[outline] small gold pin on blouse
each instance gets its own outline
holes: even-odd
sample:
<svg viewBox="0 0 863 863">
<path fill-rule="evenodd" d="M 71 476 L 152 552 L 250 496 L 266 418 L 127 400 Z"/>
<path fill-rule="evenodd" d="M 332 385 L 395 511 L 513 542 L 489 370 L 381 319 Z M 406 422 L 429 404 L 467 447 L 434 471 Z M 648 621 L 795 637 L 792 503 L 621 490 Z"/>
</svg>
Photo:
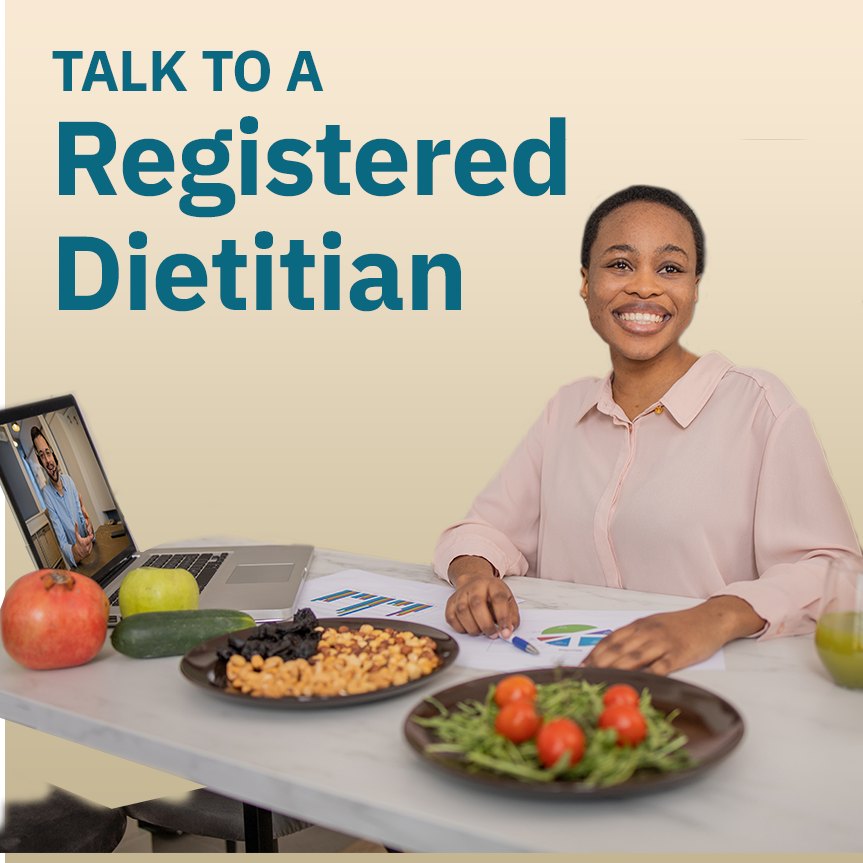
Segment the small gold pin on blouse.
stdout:
<svg viewBox="0 0 863 863">
<path fill-rule="evenodd" d="M 655 408 L 654 412 L 658 414 L 659 414 L 663 412 L 663 405 L 659 405 Z"/>
</svg>

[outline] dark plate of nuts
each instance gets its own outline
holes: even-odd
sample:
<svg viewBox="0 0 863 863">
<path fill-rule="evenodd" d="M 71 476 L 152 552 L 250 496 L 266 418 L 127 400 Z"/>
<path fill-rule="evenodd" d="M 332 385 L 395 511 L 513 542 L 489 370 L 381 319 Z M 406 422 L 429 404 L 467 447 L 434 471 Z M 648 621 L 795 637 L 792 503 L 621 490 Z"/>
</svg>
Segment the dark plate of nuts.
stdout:
<svg viewBox="0 0 863 863">
<path fill-rule="evenodd" d="M 261 626 L 216 637 L 196 646 L 182 658 L 180 670 L 187 679 L 209 692 L 235 701 L 288 709 L 346 706 L 390 698 L 407 693 L 438 679 L 441 672 L 455 661 L 459 647 L 454 639 L 438 629 L 412 622 L 373 618 L 327 618 L 316 621 L 315 636 L 319 638 L 315 652 L 307 658 L 286 659 L 274 653 L 265 657 L 242 649 L 244 642 L 259 638 Z M 231 638 L 233 651 L 228 647 Z"/>
</svg>

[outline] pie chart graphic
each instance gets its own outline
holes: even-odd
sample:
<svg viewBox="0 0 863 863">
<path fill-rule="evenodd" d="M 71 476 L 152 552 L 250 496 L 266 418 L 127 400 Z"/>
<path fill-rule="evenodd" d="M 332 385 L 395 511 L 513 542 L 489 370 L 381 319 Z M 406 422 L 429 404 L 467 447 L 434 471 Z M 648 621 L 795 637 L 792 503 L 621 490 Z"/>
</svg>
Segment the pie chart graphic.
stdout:
<svg viewBox="0 0 863 863">
<path fill-rule="evenodd" d="M 547 644 L 560 647 L 581 646 L 592 646 L 609 634 L 611 630 L 597 631 L 596 625 L 578 623 L 562 624 L 544 629 L 537 639 Z M 578 636 L 577 633 L 589 633 L 589 634 Z"/>
</svg>

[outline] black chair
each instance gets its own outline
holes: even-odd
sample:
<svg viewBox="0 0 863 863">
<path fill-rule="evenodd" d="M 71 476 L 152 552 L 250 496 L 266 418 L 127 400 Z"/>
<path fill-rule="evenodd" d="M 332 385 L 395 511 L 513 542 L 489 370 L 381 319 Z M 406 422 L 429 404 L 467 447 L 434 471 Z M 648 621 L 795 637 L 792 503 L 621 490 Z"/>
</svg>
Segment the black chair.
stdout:
<svg viewBox="0 0 863 863">
<path fill-rule="evenodd" d="M 9 853 L 104 853 L 113 851 L 123 838 L 128 822 L 123 811 L 102 806 L 52 786 L 49 795 L 41 800 L 22 802 L 6 802 L 4 825 L 0 834 L 0 852 Z"/>
<path fill-rule="evenodd" d="M 278 852 L 278 838 L 309 827 L 308 823 L 233 799 L 204 788 L 195 790 L 182 797 L 165 797 L 133 804 L 123 807 L 125 814 L 136 820 L 141 828 L 152 832 L 183 833 L 225 840 L 228 852 L 235 852 L 237 841 L 245 841 L 246 852 Z"/>
</svg>

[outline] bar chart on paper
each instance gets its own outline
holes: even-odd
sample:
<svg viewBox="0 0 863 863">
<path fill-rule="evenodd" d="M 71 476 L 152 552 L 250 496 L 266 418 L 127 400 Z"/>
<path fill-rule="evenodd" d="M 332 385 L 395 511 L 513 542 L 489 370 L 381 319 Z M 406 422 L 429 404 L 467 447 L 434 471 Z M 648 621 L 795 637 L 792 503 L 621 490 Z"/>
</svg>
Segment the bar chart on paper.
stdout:
<svg viewBox="0 0 863 863">
<path fill-rule="evenodd" d="M 373 609 L 383 613 L 387 617 L 400 618 L 431 609 L 433 605 L 390 596 L 383 596 L 371 593 L 347 589 L 325 595 L 312 598 L 311 602 L 332 604 L 332 613 L 336 616 L 358 615 Z"/>
<path fill-rule="evenodd" d="M 309 607 L 319 618 L 348 617 L 373 617 L 397 621 L 414 620 L 438 627 L 444 624 L 444 609 L 451 590 L 441 586 L 410 582 L 404 580 L 356 570 L 350 570 L 306 582 L 301 591 L 297 607 Z"/>
</svg>

